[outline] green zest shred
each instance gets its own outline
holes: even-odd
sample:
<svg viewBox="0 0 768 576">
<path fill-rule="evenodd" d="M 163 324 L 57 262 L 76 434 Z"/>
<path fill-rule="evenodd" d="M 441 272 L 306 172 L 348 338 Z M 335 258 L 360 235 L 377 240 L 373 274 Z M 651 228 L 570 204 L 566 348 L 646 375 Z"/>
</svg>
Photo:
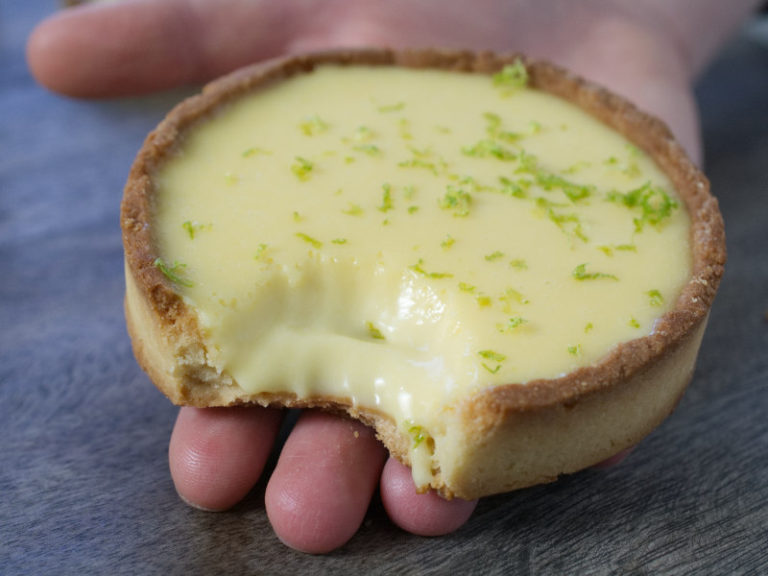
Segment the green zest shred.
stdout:
<svg viewBox="0 0 768 576">
<path fill-rule="evenodd" d="M 256 147 L 251 147 L 242 152 L 242 158 L 249 158 L 258 155 L 272 155 L 273 153 L 272 151 Z"/>
<path fill-rule="evenodd" d="M 517 181 L 513 181 L 507 177 L 501 176 L 499 179 L 502 185 L 501 193 L 505 195 L 520 199 L 525 199 L 529 196 L 527 191 L 530 186 L 530 181 L 521 179 Z"/>
<path fill-rule="evenodd" d="M 488 365 L 486 363 L 482 363 L 482 366 L 491 373 L 495 374 L 499 371 L 501 367 L 501 363 L 507 359 L 506 355 L 496 352 L 492 350 L 482 350 L 477 353 L 484 359 L 489 360 L 496 363 L 496 367 L 492 368 Z"/>
<path fill-rule="evenodd" d="M 573 203 L 588 198 L 594 193 L 594 186 L 576 184 L 555 174 L 540 170 L 535 175 L 536 181 L 544 190 L 549 191 L 556 189 L 561 190 L 566 197 Z"/>
<path fill-rule="evenodd" d="M 254 255 L 254 259 L 258 261 L 267 261 L 271 262 L 271 259 L 265 257 L 266 252 L 270 246 L 265 243 L 260 243 L 258 246 Z"/>
<path fill-rule="evenodd" d="M 649 181 L 641 186 L 625 193 L 615 191 L 608 193 L 607 197 L 609 201 L 624 205 L 628 208 L 640 212 L 640 217 L 634 219 L 636 232 L 641 232 L 646 224 L 657 227 L 671 216 L 674 210 L 678 208 L 678 204 L 661 186 L 654 186 Z"/>
<path fill-rule="evenodd" d="M 482 350 L 477 353 L 481 356 L 486 359 L 491 360 L 495 362 L 501 362 L 506 359 L 506 355 L 496 352 L 492 350 Z"/>
<path fill-rule="evenodd" d="M 353 140 L 357 142 L 368 142 L 376 137 L 376 133 L 369 127 L 364 125 L 360 125 L 362 126 L 357 127 L 353 135 Z"/>
<path fill-rule="evenodd" d="M 454 274 L 443 272 L 427 272 L 423 267 L 424 261 L 420 258 L 416 264 L 409 266 L 409 270 L 410 269 L 419 274 L 432 279 L 452 278 Z"/>
<path fill-rule="evenodd" d="M 386 212 L 392 210 L 394 206 L 391 193 L 391 186 L 388 182 L 382 185 L 383 192 L 382 195 L 382 204 L 377 209 L 382 212 Z"/>
<path fill-rule="evenodd" d="M 620 244 L 618 245 L 612 245 L 614 246 L 605 245 L 597 246 L 597 250 L 598 249 L 603 252 L 606 256 L 613 257 L 614 251 L 633 252 L 637 252 L 637 247 L 633 244 Z"/>
<path fill-rule="evenodd" d="M 322 242 L 302 232 L 299 232 L 294 235 L 297 237 L 313 246 L 314 248 L 318 249 L 322 248 L 323 244 Z"/>
<path fill-rule="evenodd" d="M 519 316 L 514 316 L 509 318 L 508 322 L 505 324 L 498 324 L 497 327 L 498 331 L 502 333 L 510 333 L 522 326 L 528 323 L 528 320 L 523 317 Z"/>
<path fill-rule="evenodd" d="M 329 124 L 316 115 L 313 115 L 305 118 L 299 125 L 299 127 L 304 134 L 308 136 L 313 136 L 325 132 L 329 129 Z"/>
<path fill-rule="evenodd" d="M 186 267 L 186 264 L 179 263 L 178 261 L 174 261 L 173 264 L 168 264 L 162 259 L 158 257 L 154 261 L 152 265 L 159 269 L 164 276 L 174 283 L 186 287 L 190 287 L 194 286 L 194 283 L 181 275 Z"/>
<path fill-rule="evenodd" d="M 441 209 L 451 211 L 457 217 L 465 217 L 469 215 L 469 209 L 472 202 L 472 198 L 470 194 L 463 189 L 453 185 L 448 185 L 447 190 L 443 197 L 438 199 L 438 203 Z"/>
<path fill-rule="evenodd" d="M 438 172 L 437 165 L 433 162 L 428 161 L 420 158 L 413 158 L 408 160 L 402 161 L 398 163 L 398 167 L 409 168 L 420 168 L 428 170 L 437 176 Z"/>
<path fill-rule="evenodd" d="M 414 424 L 409 419 L 407 422 L 408 426 L 407 431 L 411 437 L 413 442 L 412 447 L 415 448 L 419 446 L 427 438 L 427 434 L 424 432 L 423 427 Z"/>
<path fill-rule="evenodd" d="M 405 160 L 398 163 L 398 167 L 424 169 L 430 171 L 436 176 L 446 168 L 447 164 L 444 159 L 434 154 L 429 148 L 425 149 L 419 149 L 409 145 L 409 149 L 412 155 L 411 159 Z"/>
<path fill-rule="evenodd" d="M 516 303 L 523 304 L 528 304 L 530 300 L 517 290 L 513 288 L 507 288 L 503 294 L 499 298 L 500 301 L 506 304 Z"/>
<path fill-rule="evenodd" d="M 296 155 L 294 162 L 291 166 L 291 170 L 301 181 L 305 181 L 309 179 L 313 170 L 314 170 L 315 166 L 313 162 L 305 158 Z"/>
<path fill-rule="evenodd" d="M 539 161 L 536 155 L 529 153 L 522 149 L 518 158 L 518 166 L 515 172 L 525 174 L 536 174 L 539 170 Z"/>
<path fill-rule="evenodd" d="M 650 305 L 654 307 L 659 307 L 663 305 L 664 299 L 662 295 L 659 290 L 654 289 L 645 293 L 649 296 Z"/>
<path fill-rule="evenodd" d="M 360 205 L 353 203 L 349 203 L 347 210 L 342 210 L 342 213 L 353 216 L 359 216 L 363 215 L 364 211 Z"/>
<path fill-rule="evenodd" d="M 481 294 L 476 297 L 476 301 L 479 307 L 483 308 L 486 307 L 490 307 L 492 304 L 492 299 L 490 296 L 484 295 Z"/>
<path fill-rule="evenodd" d="M 587 263 L 582 263 L 574 268 L 572 272 L 572 277 L 579 281 L 603 279 L 608 279 L 618 281 L 618 279 L 615 275 L 597 272 L 587 272 L 586 269 Z"/>
<path fill-rule="evenodd" d="M 548 205 L 547 212 L 547 216 L 565 235 L 577 238 L 583 242 L 587 242 L 588 238 L 583 231 L 581 222 L 577 215 L 572 213 L 561 213 L 554 210 L 551 203 L 546 202 L 545 198 L 537 198 L 537 204 L 543 206 Z"/>
<path fill-rule="evenodd" d="M 486 132 L 490 138 L 503 141 L 509 143 L 516 143 L 522 136 L 519 134 L 514 132 L 502 130 L 502 121 L 500 115 L 490 112 L 483 113 L 483 116 L 487 123 Z"/>
<path fill-rule="evenodd" d="M 527 69 L 520 59 L 516 59 L 513 64 L 505 66 L 501 71 L 493 75 L 492 79 L 494 86 L 502 90 L 502 95 L 508 95 L 519 89 L 526 87 L 529 79 Z"/>
<path fill-rule="evenodd" d="M 479 140 L 474 146 L 466 146 L 461 149 L 462 153 L 467 156 L 481 158 L 493 157 L 502 161 L 511 161 L 517 159 L 517 154 L 508 148 L 503 146 L 491 139 Z"/>
<path fill-rule="evenodd" d="M 196 221 L 186 220 L 188 221 L 183 222 L 182 226 L 186 231 L 191 239 L 194 239 L 197 233 L 197 232 L 205 230 L 211 228 L 212 224 L 202 224 Z"/>
<path fill-rule="evenodd" d="M 443 248 L 447 249 L 456 244 L 456 239 L 452 236 L 449 233 L 445 238 L 440 244 Z"/>
<path fill-rule="evenodd" d="M 368 321 L 366 324 L 369 336 L 374 339 L 379 340 L 385 340 L 385 336 L 382 333 L 372 322 Z"/>
</svg>

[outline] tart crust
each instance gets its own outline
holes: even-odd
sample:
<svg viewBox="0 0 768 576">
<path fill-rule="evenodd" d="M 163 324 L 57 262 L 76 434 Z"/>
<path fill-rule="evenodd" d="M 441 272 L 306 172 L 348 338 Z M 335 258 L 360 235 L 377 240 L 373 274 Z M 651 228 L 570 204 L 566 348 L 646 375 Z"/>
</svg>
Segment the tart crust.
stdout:
<svg viewBox="0 0 768 576">
<path fill-rule="evenodd" d="M 356 50 L 327 52 L 283 58 L 239 70 L 204 87 L 202 93 L 179 104 L 147 138 L 133 165 L 124 192 L 121 214 L 126 268 L 126 317 L 136 359 L 159 389 L 176 404 L 202 407 L 248 405 L 320 408 L 346 414 L 373 427 L 392 455 L 408 466 L 410 438 L 399 431 L 389 415 L 366 408 L 354 408 L 345 397 L 297 397 L 291 394 L 245 393 L 230 376 L 206 365 L 205 347 L 196 316 L 154 264 L 157 254 L 152 235 L 153 174 L 169 157 L 188 129 L 212 116 L 223 104 L 269 84 L 306 72 L 321 64 L 398 66 L 493 74 L 519 58 L 527 67 L 531 86 L 568 100 L 611 127 L 648 154 L 672 182 L 691 218 L 692 274 L 671 311 L 660 317 L 653 334 L 618 345 L 600 362 L 554 379 L 494 386 L 461 401 L 447 425 L 449 446 L 429 486 L 446 497 L 474 498 L 555 480 L 558 476 L 591 466 L 639 442 L 671 413 L 692 377 L 698 350 L 726 260 L 724 224 L 706 177 L 696 168 L 662 122 L 642 112 L 626 100 L 546 62 L 530 61 L 520 54 L 425 51 Z"/>
</svg>

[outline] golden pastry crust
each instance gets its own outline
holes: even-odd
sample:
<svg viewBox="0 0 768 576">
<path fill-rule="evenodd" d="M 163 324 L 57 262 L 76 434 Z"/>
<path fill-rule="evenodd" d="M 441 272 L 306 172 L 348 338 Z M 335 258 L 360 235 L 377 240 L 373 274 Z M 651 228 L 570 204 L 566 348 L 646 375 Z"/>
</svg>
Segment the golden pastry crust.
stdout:
<svg viewBox="0 0 768 576">
<path fill-rule="evenodd" d="M 284 58 L 237 71 L 205 87 L 201 94 L 178 105 L 146 140 L 132 168 L 125 189 L 121 215 L 126 261 L 126 315 L 135 355 L 154 383 L 176 404 L 198 406 L 225 406 L 251 404 L 320 408 L 345 413 L 374 427 L 391 454 L 408 465 L 410 438 L 399 431 L 390 417 L 374 410 L 353 407 L 344 397 L 297 397 L 291 394 L 245 393 L 231 377 L 208 366 L 195 311 L 188 308 L 171 283 L 153 264 L 158 255 L 152 237 L 153 174 L 166 160 L 190 128 L 212 116 L 224 104 L 270 83 L 309 71 L 324 63 L 434 68 L 491 75 L 519 58 L 527 67 L 531 86 L 568 100 L 610 126 L 648 154 L 669 177 L 691 217 L 692 274 L 671 311 L 661 317 L 652 334 L 620 345 L 598 363 L 554 379 L 492 387 L 461 401 L 448 424 L 448 443 L 444 441 L 431 487 L 447 497 L 475 498 L 553 480 L 560 475 L 588 467 L 640 441 L 673 410 L 691 377 L 710 308 L 716 294 L 726 257 L 723 221 L 704 175 L 694 166 L 663 123 L 643 113 L 626 100 L 550 64 L 530 61 L 518 54 L 501 55 L 468 52 L 367 50 L 329 52 Z"/>
</svg>

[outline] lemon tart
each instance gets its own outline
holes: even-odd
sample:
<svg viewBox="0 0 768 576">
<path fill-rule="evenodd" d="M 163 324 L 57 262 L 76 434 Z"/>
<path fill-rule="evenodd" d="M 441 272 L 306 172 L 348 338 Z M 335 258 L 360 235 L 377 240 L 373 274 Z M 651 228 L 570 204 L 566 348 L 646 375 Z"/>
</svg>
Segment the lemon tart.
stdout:
<svg viewBox="0 0 768 576">
<path fill-rule="evenodd" d="M 373 50 L 293 56 L 242 70 L 206 86 L 201 94 L 179 104 L 148 137 L 133 166 L 125 190 L 121 216 L 126 258 L 126 317 L 137 359 L 156 385 L 176 404 L 199 406 L 268 405 L 321 408 L 347 414 L 374 427 L 391 454 L 412 468 L 415 485 L 452 497 L 473 498 L 545 482 L 592 465 L 640 441 L 671 412 L 692 376 L 698 349 L 725 262 L 723 222 L 707 182 L 662 123 L 637 110 L 632 104 L 554 66 L 513 55 Z"/>
</svg>

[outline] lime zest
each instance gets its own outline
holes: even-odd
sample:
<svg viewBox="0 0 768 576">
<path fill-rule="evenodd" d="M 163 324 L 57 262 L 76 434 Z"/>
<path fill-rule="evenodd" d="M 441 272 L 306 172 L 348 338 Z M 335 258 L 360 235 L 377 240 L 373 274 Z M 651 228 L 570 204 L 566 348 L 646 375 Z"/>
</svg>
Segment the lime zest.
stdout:
<svg viewBox="0 0 768 576">
<path fill-rule="evenodd" d="M 330 127 L 328 123 L 323 120 L 317 115 L 313 115 L 304 118 L 299 125 L 299 127 L 305 136 L 313 136 L 327 131 Z"/>
<path fill-rule="evenodd" d="M 606 279 L 618 281 L 618 277 L 612 274 L 597 272 L 586 272 L 587 263 L 582 263 L 575 267 L 571 274 L 573 278 L 579 281 L 591 280 Z"/>
<path fill-rule="evenodd" d="M 274 153 L 270 150 L 257 147 L 250 147 L 242 152 L 242 158 L 249 158 L 258 155 L 271 155 Z"/>
<path fill-rule="evenodd" d="M 507 96 L 527 86 L 529 79 L 528 71 L 520 58 L 517 58 L 512 64 L 504 66 L 502 70 L 492 76 L 493 86 L 501 90 L 502 95 Z"/>
<path fill-rule="evenodd" d="M 650 181 L 639 187 L 624 193 L 616 191 L 609 192 L 606 197 L 608 201 L 621 204 L 630 209 L 640 212 L 640 217 L 634 219 L 635 231 L 640 233 L 647 223 L 658 228 L 666 220 L 670 218 L 679 205 L 662 187 L 652 185 Z"/>
<path fill-rule="evenodd" d="M 383 192 L 382 195 L 382 204 L 376 208 L 382 212 L 386 212 L 394 209 L 394 206 L 391 193 L 391 186 L 388 182 L 382 185 Z"/>
<path fill-rule="evenodd" d="M 212 224 L 202 224 L 195 220 L 188 220 L 183 222 L 182 226 L 186 231 L 191 239 L 194 239 L 197 233 L 204 230 L 210 229 L 212 226 Z"/>
<path fill-rule="evenodd" d="M 312 161 L 300 156 L 295 156 L 294 162 L 291 166 L 291 170 L 298 179 L 302 181 L 306 181 L 310 178 L 311 174 L 315 167 L 315 165 Z"/>
<path fill-rule="evenodd" d="M 364 210 L 360 205 L 350 202 L 347 209 L 343 210 L 342 209 L 342 213 L 347 215 L 354 216 L 360 216 L 364 214 Z"/>
<path fill-rule="evenodd" d="M 384 340 L 386 339 L 382 332 L 370 321 L 366 321 L 366 326 L 369 336 L 373 339 L 380 340 Z"/>
<path fill-rule="evenodd" d="M 298 232 L 294 234 L 297 237 L 313 246 L 314 248 L 318 249 L 322 248 L 323 244 L 322 242 L 302 232 Z"/>
<path fill-rule="evenodd" d="M 445 272 L 429 272 L 425 270 L 423 266 L 424 262 L 423 259 L 420 258 L 416 264 L 409 266 L 409 269 L 419 274 L 427 277 L 433 279 L 437 279 L 452 278 L 453 274 Z"/>
<path fill-rule="evenodd" d="M 462 188 L 452 185 L 447 185 L 446 193 L 442 197 L 438 199 L 438 204 L 441 209 L 453 212 L 454 216 L 459 217 L 465 217 L 469 215 L 469 209 L 472 202 L 472 196 Z"/>
<path fill-rule="evenodd" d="M 167 278 L 174 283 L 186 287 L 191 287 L 195 285 L 191 280 L 184 278 L 181 274 L 186 268 L 187 265 L 174 260 L 173 264 L 167 264 L 162 258 L 158 257 L 153 261 L 153 265 Z"/>
<path fill-rule="evenodd" d="M 649 302 L 651 306 L 656 307 L 661 307 L 664 303 L 664 299 L 660 291 L 656 289 L 653 289 L 646 292 L 649 298 Z"/>
</svg>

